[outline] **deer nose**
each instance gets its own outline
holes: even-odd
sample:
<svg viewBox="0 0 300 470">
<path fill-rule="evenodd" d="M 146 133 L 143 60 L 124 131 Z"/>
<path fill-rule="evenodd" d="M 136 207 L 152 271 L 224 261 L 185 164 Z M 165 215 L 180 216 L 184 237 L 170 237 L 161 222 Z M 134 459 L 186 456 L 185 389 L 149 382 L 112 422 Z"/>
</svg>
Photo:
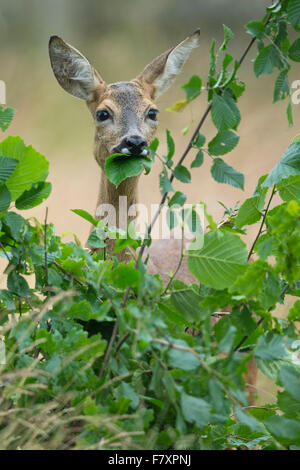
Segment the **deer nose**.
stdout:
<svg viewBox="0 0 300 470">
<path fill-rule="evenodd" d="M 124 143 L 126 147 L 130 152 L 131 154 L 138 155 L 142 152 L 147 144 L 146 140 L 142 137 L 140 136 L 134 135 L 124 139 Z"/>
</svg>

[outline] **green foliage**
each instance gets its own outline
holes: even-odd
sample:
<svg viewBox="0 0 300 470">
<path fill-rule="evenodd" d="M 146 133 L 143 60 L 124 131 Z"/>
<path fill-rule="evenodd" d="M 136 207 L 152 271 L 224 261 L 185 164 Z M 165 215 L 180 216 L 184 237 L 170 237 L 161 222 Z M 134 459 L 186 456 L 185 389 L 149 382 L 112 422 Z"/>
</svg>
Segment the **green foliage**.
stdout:
<svg viewBox="0 0 300 470">
<path fill-rule="evenodd" d="M 151 159 L 139 156 L 137 157 L 129 156 L 121 154 L 114 154 L 107 158 L 105 164 L 105 173 L 108 179 L 117 187 L 128 177 L 138 176 L 142 171 L 145 165 L 146 169 L 151 163 Z"/>
<path fill-rule="evenodd" d="M 244 189 L 244 175 L 229 165 L 220 158 L 216 158 L 213 160 L 213 164 L 211 168 L 211 173 L 213 177 L 217 182 L 222 183 L 228 184 L 241 189 Z"/>
<path fill-rule="evenodd" d="M 202 82 L 201 78 L 197 75 L 193 75 L 190 79 L 188 83 L 184 84 L 181 88 L 185 91 L 186 99 L 178 102 L 176 103 L 172 106 L 167 108 L 167 111 L 180 112 L 192 101 L 196 99 L 201 93 L 202 86 Z"/>
<path fill-rule="evenodd" d="M 288 148 L 282 157 L 277 164 L 272 170 L 263 184 L 265 186 L 269 187 L 275 184 L 282 183 L 282 181 L 287 179 L 291 176 L 295 176 L 299 175 L 300 167 L 300 143 L 292 143 Z"/>
<path fill-rule="evenodd" d="M 247 261 L 247 253 L 246 246 L 237 235 L 224 231 L 213 231 L 206 234 L 204 238 L 204 247 L 198 251 L 193 250 L 189 252 L 188 265 L 190 270 L 201 283 L 214 287 L 216 289 L 222 289 L 231 285 L 237 277 L 244 271 Z"/>
<path fill-rule="evenodd" d="M 268 175 L 259 176 L 253 195 L 232 209 L 222 203 L 225 210 L 224 219 L 219 223 L 215 222 L 203 204 L 207 225 L 203 247 L 182 252 L 196 281 L 189 285 L 172 278 L 165 286 L 160 276 L 147 273 L 147 259 L 135 259 L 134 250 L 152 241 L 126 237 L 119 229 L 114 253 L 109 253 L 105 244 L 111 230 L 86 211 L 77 208 L 72 211 L 94 226 L 88 241 L 89 251 L 75 236 L 75 242 L 64 243 L 51 222 L 41 223 L 35 218 L 27 219 L 14 211 L 35 207 L 50 195 L 51 185 L 47 181 L 48 161 L 18 137 L 9 137 L 0 143 L 0 250 L 6 265 L 3 274 L 7 284 L 0 291 L 0 336 L 6 350 L 6 362 L 0 361 L 1 394 L 0 439 L 2 449 L 207 449 L 294 449 L 300 445 L 300 369 L 299 362 L 300 280 L 300 145 L 298 136 Z M 218 157 L 234 149 L 240 139 L 236 132 L 241 118 L 237 103 L 246 86 L 236 75 L 241 64 L 227 52 L 233 32 L 224 25 L 224 40 L 219 48 L 212 42 L 207 83 L 208 109 L 218 133 L 207 138 L 196 129 L 187 148 L 198 150 L 190 169 L 201 167 L 206 153 L 213 160 L 211 172 L 215 181 L 243 188 L 244 176 Z M 269 7 L 264 22 L 252 21 L 246 25 L 247 32 L 258 41 L 258 54 L 253 65 L 257 76 L 279 69 L 274 91 L 274 102 L 290 96 L 288 73 L 291 66 L 288 59 L 298 60 L 298 38 L 290 45 L 288 21 L 296 31 L 300 30 L 300 0 L 284 0 Z M 185 194 L 172 188 L 175 180 L 189 184 L 192 174 L 184 164 L 185 155 L 174 164 L 176 150 L 175 139 L 166 131 L 167 154 L 161 157 L 160 189 L 170 213 L 177 206 L 184 212 Z M 143 169 L 149 172 L 160 143 L 155 139 L 149 146 L 149 158 L 114 155 L 107 159 L 105 170 L 108 178 L 116 186 L 129 177 L 139 175 Z M 264 375 L 280 388 L 276 397 L 262 407 L 249 406 L 249 397 L 245 387 L 245 373 L 252 358 Z M 195 75 L 182 87 L 187 97 L 183 105 L 176 103 L 176 111 L 201 97 L 202 79 Z M 248 226 L 257 223 L 257 234 L 249 252 L 243 239 Z M 0 109 L 0 126 L 4 131 L 12 119 L 12 111 Z M 119 262 L 115 255 L 124 249 L 133 255 L 131 262 Z M 289 314 L 279 319 L 276 313 L 277 304 L 286 305 Z M 222 311 L 221 318 L 213 325 L 211 317 Z M 200 333 L 193 335 L 185 333 L 186 326 Z M 229 315 L 223 311 L 229 305 L 232 311 Z"/>
<path fill-rule="evenodd" d="M 30 209 L 40 204 L 45 199 L 50 195 L 52 187 L 51 183 L 45 182 L 41 182 L 33 184 L 30 190 L 24 191 L 22 195 L 16 200 L 16 208 L 20 210 Z"/>
<path fill-rule="evenodd" d="M 236 129 L 239 124 L 241 118 L 240 113 L 237 107 L 233 98 L 229 92 L 225 92 L 222 96 L 214 94 L 212 104 L 212 119 L 214 124 L 219 131 L 224 131 L 228 129 Z"/>
<path fill-rule="evenodd" d="M 208 146 L 209 153 L 214 156 L 224 155 L 229 152 L 235 148 L 239 141 L 239 136 L 231 131 L 229 130 L 219 132 L 209 143 Z"/>
<path fill-rule="evenodd" d="M 4 108 L 0 104 L 0 128 L 1 128 L 3 132 L 8 129 L 12 121 L 15 111 L 14 109 L 8 107 Z"/>
</svg>

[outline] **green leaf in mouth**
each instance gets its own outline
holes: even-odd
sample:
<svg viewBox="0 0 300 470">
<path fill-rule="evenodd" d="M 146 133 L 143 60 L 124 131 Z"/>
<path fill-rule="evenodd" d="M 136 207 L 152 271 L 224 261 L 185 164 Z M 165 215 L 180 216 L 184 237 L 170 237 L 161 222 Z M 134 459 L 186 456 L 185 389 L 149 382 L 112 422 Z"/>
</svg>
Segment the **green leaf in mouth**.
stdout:
<svg viewBox="0 0 300 470">
<path fill-rule="evenodd" d="M 137 176 L 141 173 L 144 166 L 147 170 L 152 162 L 151 158 L 148 156 L 135 156 L 120 154 L 116 154 L 109 156 L 106 160 L 104 169 L 107 177 L 117 188 L 121 182 L 130 177 Z"/>
</svg>

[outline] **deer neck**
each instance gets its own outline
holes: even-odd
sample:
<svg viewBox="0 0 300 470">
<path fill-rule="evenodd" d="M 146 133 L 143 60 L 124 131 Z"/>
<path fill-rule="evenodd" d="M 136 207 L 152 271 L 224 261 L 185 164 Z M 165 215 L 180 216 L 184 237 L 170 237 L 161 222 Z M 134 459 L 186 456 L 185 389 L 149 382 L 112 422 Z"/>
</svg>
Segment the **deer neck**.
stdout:
<svg viewBox="0 0 300 470">
<path fill-rule="evenodd" d="M 129 221 L 133 219 L 133 217 L 128 217 L 128 210 L 130 206 L 138 203 L 138 177 L 131 177 L 125 180 L 116 188 L 115 185 L 108 180 L 103 169 L 102 171 L 98 199 L 97 204 L 96 215 L 100 214 L 101 205 L 105 210 L 104 204 L 109 204 L 114 208 L 116 217 L 115 226 L 124 229 L 124 222 L 125 224 L 125 230 Z M 125 223 L 126 219 L 127 223 Z"/>
<path fill-rule="evenodd" d="M 125 231 L 129 222 L 134 219 L 134 216 L 128 216 L 128 211 L 131 206 L 138 203 L 138 176 L 129 178 L 125 180 L 117 187 L 107 179 L 103 168 L 105 160 L 109 155 L 105 153 L 96 147 L 95 152 L 95 158 L 101 168 L 101 177 L 97 203 L 96 212 L 96 218 L 102 219 L 103 217 L 110 227 L 116 227 Z M 114 248 L 115 242 L 114 240 L 107 240 L 107 249 L 109 253 L 112 253 Z M 122 252 L 117 255 L 120 261 L 124 261 L 129 258 Z"/>
</svg>

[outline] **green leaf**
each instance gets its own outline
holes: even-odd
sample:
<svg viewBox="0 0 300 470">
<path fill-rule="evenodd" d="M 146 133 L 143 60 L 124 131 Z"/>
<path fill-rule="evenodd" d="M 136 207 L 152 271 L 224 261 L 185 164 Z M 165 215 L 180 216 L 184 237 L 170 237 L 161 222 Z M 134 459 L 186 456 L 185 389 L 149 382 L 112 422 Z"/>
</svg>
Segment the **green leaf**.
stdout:
<svg viewBox="0 0 300 470">
<path fill-rule="evenodd" d="M 30 190 L 27 190 L 17 199 L 15 204 L 17 209 L 22 210 L 30 209 L 42 203 L 44 199 L 48 198 L 51 192 L 52 187 L 51 183 L 47 182 L 40 182 L 33 184 Z"/>
<path fill-rule="evenodd" d="M 299 400 L 300 398 L 300 373 L 299 368 L 289 365 L 283 365 L 281 369 L 280 368 L 279 376 L 283 386 L 288 393 L 293 397 Z"/>
<path fill-rule="evenodd" d="M 236 281 L 230 290 L 234 292 L 238 292 L 246 298 L 255 299 L 259 300 L 264 308 L 267 309 L 273 307 L 280 298 L 280 282 L 278 276 L 274 271 L 270 265 L 262 260 L 256 260 L 247 266 L 246 270 Z"/>
<path fill-rule="evenodd" d="M 98 225 L 99 221 L 99 220 L 96 219 L 90 214 L 86 211 L 81 209 L 72 209 L 71 211 L 78 215 L 89 222 L 96 227 Z"/>
<path fill-rule="evenodd" d="M 290 47 L 288 51 L 289 58 L 293 60 L 293 61 L 300 62 L 300 38 L 297 38 L 294 42 Z"/>
<path fill-rule="evenodd" d="M 159 141 L 158 138 L 154 138 L 156 139 L 153 139 L 148 147 L 147 147 L 149 151 L 150 156 L 152 160 L 153 162 L 155 158 L 155 155 L 157 151 L 159 145 Z"/>
<path fill-rule="evenodd" d="M 300 31 L 300 1 L 298 0 L 289 0 L 287 8 L 288 18 L 288 19 L 294 28 L 298 31 Z"/>
<path fill-rule="evenodd" d="M 7 286 L 8 290 L 17 295 L 21 297 L 27 297 L 30 293 L 29 287 L 27 281 L 19 274 L 15 271 L 10 272 L 10 273 L 7 278 Z"/>
<path fill-rule="evenodd" d="M 204 155 L 202 150 L 199 150 L 197 153 L 195 158 L 191 164 L 191 168 L 196 168 L 200 167 L 203 163 L 204 159 Z"/>
<path fill-rule="evenodd" d="M 203 309 L 199 305 L 201 300 L 202 300 L 201 296 L 194 291 L 194 290 L 190 288 L 188 289 L 182 289 L 173 291 L 171 295 L 171 300 L 173 304 L 180 313 L 185 317 L 187 321 L 191 322 L 200 320 L 204 313 Z"/>
<path fill-rule="evenodd" d="M 300 143 L 300 134 L 297 134 L 294 138 L 292 142 L 293 143 Z"/>
<path fill-rule="evenodd" d="M 265 31 L 265 27 L 263 23 L 258 21 L 252 21 L 247 24 L 246 25 L 247 32 L 253 36 L 254 36 L 259 39 L 262 39 L 264 35 Z"/>
<path fill-rule="evenodd" d="M 14 109 L 8 107 L 4 109 L 3 106 L 0 106 L 0 128 L 1 128 L 3 132 L 9 127 L 12 121 L 15 111 Z"/>
<path fill-rule="evenodd" d="M 173 157 L 175 150 L 175 144 L 173 139 L 171 135 L 169 130 L 166 130 L 166 135 L 167 145 L 168 151 L 167 160 L 169 160 Z"/>
<path fill-rule="evenodd" d="M 228 87 L 232 92 L 236 99 L 240 97 L 244 92 L 246 88 L 246 83 L 236 78 L 228 85 Z"/>
<path fill-rule="evenodd" d="M 5 182 L 11 175 L 15 169 L 17 164 L 18 164 L 18 160 L 17 160 L 13 158 L 4 157 L 0 155 L 0 184 Z"/>
<path fill-rule="evenodd" d="M 234 346 L 237 330 L 237 328 L 233 325 L 231 325 L 228 329 L 225 335 L 220 342 L 218 348 L 220 352 L 229 352 L 232 348 Z"/>
<path fill-rule="evenodd" d="M 200 360 L 193 354 L 191 352 L 179 350 L 174 348 L 170 348 L 168 352 L 168 357 L 169 363 L 171 367 L 181 369 L 185 371 L 191 371 L 197 369 L 201 364 Z M 173 341 L 173 345 L 187 347 L 188 349 L 188 344 L 184 341 L 180 340 Z"/>
<path fill-rule="evenodd" d="M 219 131 L 222 131 L 231 128 L 236 129 L 239 124 L 241 117 L 240 113 L 233 98 L 230 96 L 229 92 L 224 92 L 223 95 L 214 94 L 212 104 L 212 111 L 211 109 L 212 119 L 214 124 Z"/>
<path fill-rule="evenodd" d="M 139 271 L 133 267 L 129 265 L 125 265 L 124 263 L 121 263 L 113 270 L 112 275 L 112 279 L 115 286 L 119 288 L 124 289 L 130 286 L 134 287 L 138 284 L 141 277 L 141 275 Z"/>
<path fill-rule="evenodd" d="M 130 177 L 137 176 L 142 172 L 143 166 L 149 164 L 149 159 L 140 156 L 136 157 L 132 156 L 126 156 L 118 154 L 110 155 L 106 160 L 104 170 L 107 177 L 117 188 L 121 182 Z"/>
<path fill-rule="evenodd" d="M 257 252 L 259 257 L 263 260 L 267 260 L 268 256 L 270 256 L 272 252 L 273 244 L 273 238 L 266 234 L 264 234 L 259 237 L 255 247 L 255 251 Z"/>
<path fill-rule="evenodd" d="M 286 444 L 300 444 L 300 422 L 292 419 L 287 419 L 282 416 L 276 415 L 268 418 L 264 423 L 267 428 L 281 443 Z"/>
<path fill-rule="evenodd" d="M 115 393 L 118 399 L 119 398 L 124 397 L 129 399 L 130 401 L 130 406 L 134 409 L 138 408 L 139 402 L 139 396 L 136 392 L 131 385 L 123 381 L 120 386 L 116 388 Z"/>
<path fill-rule="evenodd" d="M 247 247 L 237 235 L 226 231 L 215 230 L 204 235 L 204 247 L 198 251 L 189 251 L 188 262 L 188 267 L 192 274 L 202 283 L 213 287 L 217 289 L 222 289 L 231 286 L 238 276 L 243 273 L 247 265 Z"/>
<path fill-rule="evenodd" d="M 7 290 L 3 289 L 1 289 L 0 292 L 0 300 L 3 301 L 4 305 L 6 309 L 11 311 L 15 310 L 16 306 L 15 305 L 13 294 Z"/>
<path fill-rule="evenodd" d="M 219 158 L 214 158 L 212 167 L 211 168 L 211 173 L 216 182 L 228 184 L 241 189 L 244 189 L 244 175 L 236 170 L 232 167 Z"/>
<path fill-rule="evenodd" d="M 196 139 L 193 142 L 193 146 L 199 149 L 205 144 L 206 138 L 202 133 L 198 132 Z"/>
<path fill-rule="evenodd" d="M 220 51 L 223 51 L 227 49 L 228 42 L 234 37 L 234 35 L 231 29 L 224 24 L 223 23 L 224 39 L 224 40 L 220 48 Z"/>
<path fill-rule="evenodd" d="M 300 201 L 300 175 L 295 175 L 297 176 L 292 176 L 282 182 L 282 183 L 278 184 L 277 188 L 279 191 L 280 197 L 281 197 L 283 201 L 287 201 L 288 202 L 292 200 Z"/>
<path fill-rule="evenodd" d="M 102 320 L 102 316 L 98 310 L 95 314 L 93 311 L 90 303 L 86 300 L 83 300 L 79 302 L 74 302 L 71 306 L 66 315 L 68 318 L 77 319 L 84 321 L 95 320 L 97 321 Z"/>
<path fill-rule="evenodd" d="M 182 206 L 185 202 L 187 198 L 185 194 L 181 192 L 177 191 L 170 200 L 168 204 L 169 207 L 171 207 L 174 205 Z"/>
<path fill-rule="evenodd" d="M 11 198 L 10 193 L 5 184 L 1 184 L 0 187 L 0 212 L 5 212 L 9 207 L 11 202 Z"/>
<path fill-rule="evenodd" d="M 69 273 L 73 274 L 79 278 L 82 278 L 84 273 L 83 274 L 83 269 L 82 269 L 85 263 L 84 259 L 66 259 L 61 261 L 61 263 L 64 269 Z"/>
<path fill-rule="evenodd" d="M 281 411 L 283 411 L 286 417 L 289 418 L 293 418 L 298 415 L 300 414 L 300 401 L 299 396 L 295 398 L 285 391 L 283 392 L 278 392 L 277 397 L 278 401 L 278 405 Z"/>
<path fill-rule="evenodd" d="M 183 100 L 178 102 L 177 102 L 173 105 L 170 107 L 166 108 L 166 111 L 173 112 L 180 112 L 184 110 L 189 103 L 189 100 Z"/>
<path fill-rule="evenodd" d="M 177 165 L 174 169 L 173 174 L 175 178 L 184 183 L 190 183 L 191 181 L 191 175 L 189 171 L 185 166 L 181 165 Z"/>
<path fill-rule="evenodd" d="M 106 246 L 105 242 L 105 238 L 99 237 L 99 233 L 96 228 L 90 233 L 89 237 L 87 241 L 87 245 L 93 248 L 103 248 Z M 103 230 L 103 233 L 101 231 L 101 236 L 103 235 L 103 237 L 105 233 Z"/>
<path fill-rule="evenodd" d="M 263 428 L 257 420 L 249 414 L 247 414 L 240 408 L 236 406 L 234 409 L 235 415 L 240 423 L 241 423 L 246 426 L 252 431 L 262 431 Z"/>
<path fill-rule="evenodd" d="M 53 338 L 53 336 L 51 333 L 44 329 L 39 329 L 36 333 L 36 340 L 44 340 L 39 343 L 39 349 L 40 349 L 49 353 L 52 353 L 56 351 L 56 343 Z"/>
<path fill-rule="evenodd" d="M 273 101 L 274 103 L 280 100 L 284 99 L 289 95 L 290 89 L 286 71 L 281 71 L 278 76 L 275 82 L 274 92 L 273 97 Z"/>
<path fill-rule="evenodd" d="M 300 321 L 300 300 L 297 300 L 294 304 L 292 308 L 290 310 L 288 315 L 288 319 L 291 321 Z"/>
<path fill-rule="evenodd" d="M 166 219 L 169 229 L 171 230 L 178 225 L 178 218 L 175 210 L 171 208 L 170 210 L 168 207 L 166 214 Z"/>
<path fill-rule="evenodd" d="M 29 190 L 32 186 L 33 183 L 37 183 L 45 180 L 48 175 L 48 171 L 49 163 L 43 155 L 39 153 L 31 146 L 25 146 L 23 141 L 18 137 L 9 137 L 0 143 L 0 154 L 4 156 L 16 159 L 18 163 L 14 171 L 7 181 L 6 184 L 9 190 L 13 201 L 17 199 L 25 190 Z"/>
<path fill-rule="evenodd" d="M 7 213 L 4 219 L 5 224 L 9 227 L 11 234 L 13 238 L 18 240 L 23 229 L 25 222 L 24 218 L 20 215 L 13 212 L 8 212 L 10 213 Z"/>
<path fill-rule="evenodd" d="M 185 91 L 186 97 L 189 101 L 193 100 L 200 95 L 201 92 L 202 82 L 201 78 L 197 75 L 193 75 L 190 79 L 188 83 L 187 83 L 180 87 Z"/>
<path fill-rule="evenodd" d="M 220 132 L 209 142 L 208 147 L 209 153 L 214 156 L 224 155 L 229 152 L 235 148 L 239 141 L 239 136 L 233 132 L 229 130 L 225 130 Z"/>
<path fill-rule="evenodd" d="M 281 69 L 282 65 L 281 59 L 279 54 L 276 48 L 272 44 L 262 48 L 258 54 L 254 62 L 254 70 L 256 77 L 258 77 L 263 74 L 269 74 L 273 72 L 274 67 Z"/>
<path fill-rule="evenodd" d="M 292 143 L 288 148 L 283 155 L 277 164 L 271 171 L 262 186 L 269 187 L 275 184 L 281 183 L 281 181 L 287 179 L 293 175 L 300 175 L 300 143 Z"/>
<path fill-rule="evenodd" d="M 229 414 L 230 410 L 230 406 L 228 406 L 229 404 L 225 397 L 225 394 L 220 382 L 213 378 L 209 378 L 209 390 L 210 394 L 213 404 L 215 410 L 218 414 L 223 415 Z"/>
<path fill-rule="evenodd" d="M 259 207 L 260 201 L 260 196 L 252 196 L 244 201 L 238 212 L 237 216 L 235 220 L 235 227 L 240 228 L 244 227 L 246 225 L 250 225 L 255 223 L 260 220 L 262 214 L 260 206 Z"/>
<path fill-rule="evenodd" d="M 209 82 L 211 82 L 211 80 L 214 76 L 216 73 L 216 59 L 215 48 L 216 42 L 213 38 L 209 53 L 210 55 L 210 60 L 208 76 Z"/>
<path fill-rule="evenodd" d="M 174 191 L 174 190 L 170 182 L 166 168 L 164 167 L 162 171 L 159 176 L 159 179 L 160 191 L 162 195 L 169 192 Z"/>
<path fill-rule="evenodd" d="M 287 107 L 286 112 L 286 113 L 288 121 L 289 128 L 290 127 L 294 126 L 293 125 L 293 116 L 291 100 L 290 99 Z"/>
<path fill-rule="evenodd" d="M 255 356 L 260 358 L 266 361 L 269 361 L 281 359 L 286 355 L 286 351 L 283 344 L 284 339 L 281 335 L 275 334 L 269 337 L 266 333 L 260 337 L 255 348 Z"/>
<path fill-rule="evenodd" d="M 208 424 L 210 419 L 210 415 L 211 405 L 204 400 L 203 399 L 182 393 L 181 398 L 181 407 L 183 415 L 185 420 L 191 423 L 195 423 L 198 428 L 201 429 Z"/>
</svg>

